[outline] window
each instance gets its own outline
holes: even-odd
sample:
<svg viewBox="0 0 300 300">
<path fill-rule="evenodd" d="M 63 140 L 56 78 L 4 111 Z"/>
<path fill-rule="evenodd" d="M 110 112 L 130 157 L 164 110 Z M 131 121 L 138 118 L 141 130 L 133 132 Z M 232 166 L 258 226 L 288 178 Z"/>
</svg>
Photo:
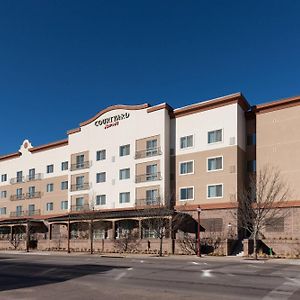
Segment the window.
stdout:
<svg viewBox="0 0 300 300">
<path fill-rule="evenodd" d="M 152 189 L 150 190 L 146 190 L 146 205 L 150 205 L 157 204 L 159 199 L 158 189 Z"/>
<path fill-rule="evenodd" d="M 130 177 L 130 168 L 124 168 L 126 169 L 121 169 L 119 172 L 119 179 L 121 180 L 125 179 L 129 179 Z"/>
<path fill-rule="evenodd" d="M 46 204 L 46 211 L 53 211 L 53 202 L 49 202 L 47 203 Z"/>
<path fill-rule="evenodd" d="M 209 198 L 222 198 L 223 196 L 223 184 L 217 184 L 215 185 L 208 185 L 207 196 Z"/>
<path fill-rule="evenodd" d="M 2 198 L 6 198 L 7 196 L 7 191 L 5 190 L 6 191 L 1 191 L 0 196 Z"/>
<path fill-rule="evenodd" d="M 215 157 L 211 158 L 208 158 L 207 161 L 207 171 L 211 171 L 222 170 L 223 168 L 223 157 Z"/>
<path fill-rule="evenodd" d="M 18 171 L 17 174 L 16 182 L 17 180 L 18 184 L 19 182 L 23 182 L 23 172 L 22 171 Z"/>
<path fill-rule="evenodd" d="M 7 174 L 2 174 L 1 177 L 1 182 L 3 182 L 7 181 Z"/>
<path fill-rule="evenodd" d="M 79 190 L 84 188 L 84 176 L 77 176 L 76 179 L 76 190 Z"/>
<path fill-rule="evenodd" d="M 28 207 L 28 214 L 31 215 L 29 216 L 34 215 L 35 211 L 35 205 L 33 204 L 29 204 Z"/>
<path fill-rule="evenodd" d="M 185 188 L 180 188 L 180 199 L 181 201 L 190 200 L 194 200 L 194 187 L 183 187 Z"/>
<path fill-rule="evenodd" d="M 61 163 L 61 169 L 62 171 L 67 170 L 68 170 L 68 161 L 65 161 Z"/>
<path fill-rule="evenodd" d="M 16 207 L 16 216 L 21 216 L 23 214 L 22 207 L 21 205 L 17 206 Z"/>
<path fill-rule="evenodd" d="M 219 142 L 222 142 L 222 129 L 220 129 L 218 130 L 209 131 L 208 133 L 208 144 Z"/>
<path fill-rule="evenodd" d="M 180 147 L 181 149 L 193 147 L 193 135 L 188 135 L 190 136 L 185 136 L 180 138 Z"/>
<path fill-rule="evenodd" d="M 76 166 L 78 169 L 83 168 L 84 168 L 84 154 L 80 154 L 82 155 L 77 155 L 76 158 Z"/>
<path fill-rule="evenodd" d="M 105 182 L 106 180 L 106 172 L 99 172 L 101 173 L 97 173 L 96 176 L 96 182 L 98 183 Z"/>
<path fill-rule="evenodd" d="M 130 192 L 122 192 L 124 193 L 120 193 L 119 196 L 119 202 L 120 204 L 125 203 L 129 203 L 130 201 Z"/>
<path fill-rule="evenodd" d="M 61 202 L 61 210 L 67 210 L 68 208 L 68 201 L 66 200 L 62 201 Z"/>
<path fill-rule="evenodd" d="M 188 174 L 192 174 L 194 171 L 194 161 L 189 161 L 187 162 L 180 162 L 180 175 Z"/>
<path fill-rule="evenodd" d="M 76 199 L 76 210 L 81 210 L 84 206 L 84 199 L 83 197 L 79 197 L 77 198 Z"/>
<path fill-rule="evenodd" d="M 151 181 L 156 180 L 158 179 L 157 164 L 152 164 L 154 165 L 147 165 L 146 168 L 146 181 Z"/>
<path fill-rule="evenodd" d="M 61 190 L 67 190 L 68 188 L 68 181 L 65 181 L 61 182 Z"/>
<path fill-rule="evenodd" d="M 23 192 L 22 188 L 18 188 L 17 190 L 16 188 L 16 198 L 18 199 L 22 199 L 23 197 Z"/>
<path fill-rule="evenodd" d="M 126 145 L 124 145 L 120 146 L 119 153 L 120 156 L 125 156 L 130 154 L 130 145 L 128 144 Z"/>
<path fill-rule="evenodd" d="M 29 174 L 28 179 L 30 180 L 34 180 L 35 178 L 35 168 L 31 168 L 33 169 L 29 169 Z"/>
<path fill-rule="evenodd" d="M 100 150 L 96 152 L 96 160 L 98 161 L 107 159 L 106 158 L 106 150 L 104 149 L 102 150 Z"/>
<path fill-rule="evenodd" d="M 35 196 L 35 186 L 30 186 L 29 189 L 29 196 L 30 198 Z"/>
<path fill-rule="evenodd" d="M 105 205 L 106 203 L 106 195 L 97 195 L 96 198 L 96 205 Z"/>
<path fill-rule="evenodd" d="M 46 172 L 49 173 L 53 173 L 54 171 L 54 166 L 52 163 L 51 165 L 47 165 L 47 169 Z"/>
<path fill-rule="evenodd" d="M 53 183 L 49 183 L 48 185 L 47 183 L 47 189 L 46 187 L 47 192 L 53 192 L 54 188 L 54 184 Z"/>
<path fill-rule="evenodd" d="M 146 141 L 146 156 L 153 156 L 158 154 L 158 150 L 157 139 L 152 139 L 154 140 L 150 140 Z"/>
<path fill-rule="evenodd" d="M 7 211 L 6 212 L 6 207 L 2 207 L 1 209 L 0 207 L 0 215 L 6 215 Z"/>
</svg>

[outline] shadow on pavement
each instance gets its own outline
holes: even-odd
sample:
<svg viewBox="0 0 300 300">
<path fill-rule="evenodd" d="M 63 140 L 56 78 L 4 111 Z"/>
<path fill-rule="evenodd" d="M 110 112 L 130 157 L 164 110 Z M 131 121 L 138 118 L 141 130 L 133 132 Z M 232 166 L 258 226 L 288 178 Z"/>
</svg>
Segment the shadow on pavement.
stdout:
<svg viewBox="0 0 300 300">
<path fill-rule="evenodd" d="M 9 261 L 1 259 L 0 266 L 0 291 L 32 287 L 42 285 L 62 282 L 84 276 L 99 273 L 104 273 L 116 268 L 120 269 L 127 268 L 118 266 L 86 264 L 78 265 L 47 264 L 40 263 Z"/>
</svg>

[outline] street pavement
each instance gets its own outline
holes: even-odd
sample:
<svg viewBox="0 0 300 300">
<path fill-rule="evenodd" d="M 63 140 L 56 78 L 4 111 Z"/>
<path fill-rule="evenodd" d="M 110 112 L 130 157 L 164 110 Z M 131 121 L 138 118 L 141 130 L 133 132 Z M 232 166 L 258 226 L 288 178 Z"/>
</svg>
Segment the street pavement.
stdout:
<svg viewBox="0 0 300 300">
<path fill-rule="evenodd" d="M 102 299 L 106 300 L 115 299 L 121 300 L 129 299 L 133 300 L 138 299 L 231 299 L 260 299 L 267 300 L 300 299 L 300 261 L 267 261 L 263 260 L 257 261 L 239 258 L 191 257 L 169 257 L 165 258 L 142 256 L 129 256 L 123 257 L 113 256 L 105 257 L 97 255 L 57 255 L 45 253 L 13 254 L 0 252 L 0 300 L 23 299 L 57 299 Z"/>
</svg>

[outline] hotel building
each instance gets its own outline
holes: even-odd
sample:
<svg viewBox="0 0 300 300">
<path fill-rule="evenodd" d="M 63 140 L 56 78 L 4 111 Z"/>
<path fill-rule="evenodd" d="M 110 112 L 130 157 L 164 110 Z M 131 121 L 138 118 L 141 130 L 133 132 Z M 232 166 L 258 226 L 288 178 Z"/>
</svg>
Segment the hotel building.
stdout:
<svg viewBox="0 0 300 300">
<path fill-rule="evenodd" d="M 201 224 L 206 235 L 214 231 L 226 238 L 243 239 L 238 220 L 233 216 L 238 206 L 238 195 L 249 175 L 267 163 L 278 166 L 288 181 L 293 193 L 289 201 L 291 213 L 275 231 L 267 227 L 266 234 L 270 233 L 270 237 L 278 236 L 291 239 L 300 238 L 300 188 L 298 183 L 300 176 L 300 134 L 298 129 L 300 125 L 300 96 L 251 107 L 242 94 L 238 93 L 175 109 L 165 103 L 152 106 L 147 104 L 137 105 L 117 105 L 106 108 L 90 119 L 81 123 L 78 128 L 68 131 L 68 137 L 64 140 L 40 146 L 32 146 L 31 141 L 25 140 L 17 152 L 0 157 L 0 248 L 9 248 L 11 238 L 18 227 L 37 228 L 28 234 L 38 249 L 66 248 L 66 235 L 71 235 L 71 247 L 75 249 L 88 248 L 88 242 L 77 233 L 81 230 L 77 224 L 94 222 L 95 248 L 109 251 L 113 249 L 113 242 L 128 225 L 137 229 L 140 241 L 140 250 L 149 247 L 148 240 L 154 236 L 150 229 L 142 225 L 146 219 L 155 216 L 163 205 L 168 232 L 164 250 L 168 252 L 177 251 L 176 236 L 169 233 L 174 215 L 183 212 L 197 220 L 197 207 L 201 207 Z"/>
</svg>

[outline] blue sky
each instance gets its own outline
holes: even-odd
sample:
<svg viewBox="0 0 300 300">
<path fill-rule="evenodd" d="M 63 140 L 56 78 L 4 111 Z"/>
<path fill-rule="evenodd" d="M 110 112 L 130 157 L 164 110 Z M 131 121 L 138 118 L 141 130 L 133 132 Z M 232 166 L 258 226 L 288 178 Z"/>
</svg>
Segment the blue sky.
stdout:
<svg viewBox="0 0 300 300">
<path fill-rule="evenodd" d="M 214 1 L 164 0 L 112 1 L 14 0 L 2 0 L 0 4 L 0 99 L 1 107 L 0 155 L 17 151 L 24 138 L 29 138 L 34 146 L 65 138 L 67 130 L 77 127 L 79 123 L 89 118 L 105 107 L 114 104 L 160 103 L 167 102 L 174 107 L 178 107 L 239 91 L 243 92 L 250 103 L 255 104 L 300 94 L 299 74 L 300 66 L 300 1 Z"/>
</svg>

